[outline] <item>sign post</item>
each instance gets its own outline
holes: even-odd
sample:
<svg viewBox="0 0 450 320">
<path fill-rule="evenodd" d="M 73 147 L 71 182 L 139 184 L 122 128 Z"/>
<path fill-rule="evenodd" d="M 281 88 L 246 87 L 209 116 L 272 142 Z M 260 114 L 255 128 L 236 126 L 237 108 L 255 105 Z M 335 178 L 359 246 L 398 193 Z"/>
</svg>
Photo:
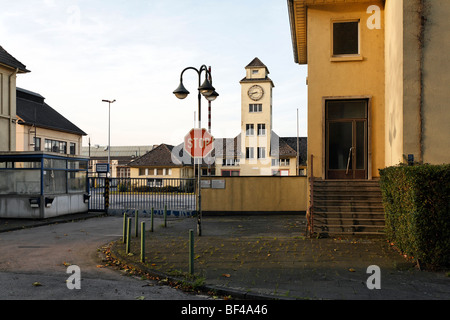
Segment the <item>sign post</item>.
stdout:
<svg viewBox="0 0 450 320">
<path fill-rule="evenodd" d="M 193 129 L 185 136 L 184 143 L 184 150 L 194 159 L 194 163 L 197 162 L 198 179 L 197 183 L 198 197 L 197 223 L 197 227 L 198 235 L 201 236 L 201 222 L 202 218 L 201 199 L 201 165 L 204 158 L 210 154 L 214 147 L 214 139 L 210 133 L 205 129 Z"/>
</svg>

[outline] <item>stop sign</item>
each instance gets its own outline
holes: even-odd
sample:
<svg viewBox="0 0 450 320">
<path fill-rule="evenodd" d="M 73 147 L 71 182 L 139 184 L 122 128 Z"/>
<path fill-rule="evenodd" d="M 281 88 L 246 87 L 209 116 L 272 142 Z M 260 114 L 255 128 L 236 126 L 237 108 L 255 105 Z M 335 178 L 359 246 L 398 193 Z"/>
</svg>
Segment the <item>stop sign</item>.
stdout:
<svg viewBox="0 0 450 320">
<path fill-rule="evenodd" d="M 209 132 L 205 129 L 193 129 L 185 136 L 184 143 L 184 148 L 187 153 L 192 157 L 197 159 L 204 158 L 213 150 L 214 146 L 214 139 Z"/>
</svg>

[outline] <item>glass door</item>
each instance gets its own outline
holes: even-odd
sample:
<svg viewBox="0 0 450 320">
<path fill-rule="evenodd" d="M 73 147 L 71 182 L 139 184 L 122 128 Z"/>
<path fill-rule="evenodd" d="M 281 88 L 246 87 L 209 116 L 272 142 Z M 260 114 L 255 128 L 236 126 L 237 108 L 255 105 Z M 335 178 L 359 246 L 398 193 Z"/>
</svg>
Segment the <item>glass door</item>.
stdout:
<svg viewBox="0 0 450 320">
<path fill-rule="evenodd" d="M 367 128 L 367 100 L 330 100 L 326 102 L 326 179 L 367 179 L 367 153 L 368 149 Z"/>
</svg>

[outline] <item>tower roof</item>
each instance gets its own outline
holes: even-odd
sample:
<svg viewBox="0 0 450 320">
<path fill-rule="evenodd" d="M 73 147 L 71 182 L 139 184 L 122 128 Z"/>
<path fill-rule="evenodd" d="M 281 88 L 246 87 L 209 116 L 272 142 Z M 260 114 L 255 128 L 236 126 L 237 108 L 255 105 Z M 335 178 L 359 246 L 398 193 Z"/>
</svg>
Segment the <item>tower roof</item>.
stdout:
<svg viewBox="0 0 450 320">
<path fill-rule="evenodd" d="M 246 70 L 248 68 L 264 68 L 266 69 L 268 74 L 270 73 L 266 65 L 257 57 L 256 57 L 246 66 Z"/>
</svg>

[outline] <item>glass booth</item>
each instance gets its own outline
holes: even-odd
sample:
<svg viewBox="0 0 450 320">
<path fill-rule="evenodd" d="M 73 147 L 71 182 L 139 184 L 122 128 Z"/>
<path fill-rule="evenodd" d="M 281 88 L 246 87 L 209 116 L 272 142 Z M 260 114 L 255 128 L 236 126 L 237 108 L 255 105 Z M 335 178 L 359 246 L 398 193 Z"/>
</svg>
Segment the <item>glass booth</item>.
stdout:
<svg viewBox="0 0 450 320">
<path fill-rule="evenodd" d="M 89 196 L 87 180 L 88 166 L 88 158 L 73 156 L 63 156 L 52 153 L 38 152 L 9 152 L 0 154 L 0 218 L 14 218 L 41 219 L 88 211 Z"/>
</svg>

